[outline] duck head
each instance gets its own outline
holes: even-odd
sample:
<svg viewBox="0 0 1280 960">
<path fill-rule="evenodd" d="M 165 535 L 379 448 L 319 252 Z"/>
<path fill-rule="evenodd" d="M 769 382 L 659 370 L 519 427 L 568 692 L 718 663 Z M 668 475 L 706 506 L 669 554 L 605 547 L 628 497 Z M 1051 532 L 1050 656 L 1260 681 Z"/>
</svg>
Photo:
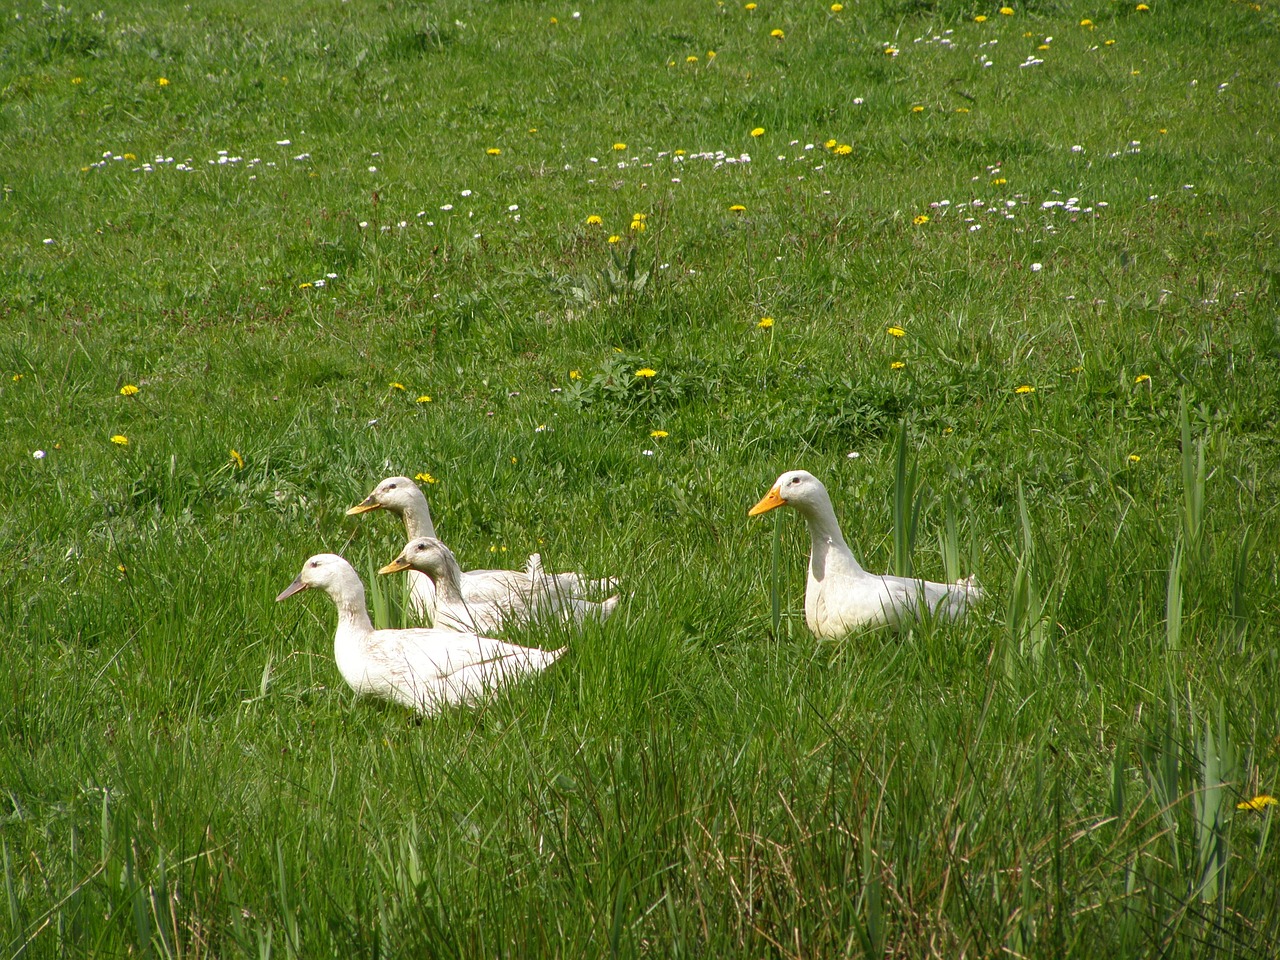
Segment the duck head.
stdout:
<svg viewBox="0 0 1280 960">
<path fill-rule="evenodd" d="M 824 485 L 812 474 L 803 470 L 793 470 L 782 474 L 769 491 L 749 512 L 749 516 L 756 516 L 781 506 L 790 506 L 804 508 L 815 506 L 829 499 Z"/>
<path fill-rule="evenodd" d="M 434 579 L 443 573 L 451 565 L 456 565 L 456 559 L 449 548 L 438 539 L 430 537 L 421 537 L 410 541 L 395 560 L 379 569 L 379 574 L 388 574 L 410 569 L 425 573 Z"/>
<path fill-rule="evenodd" d="M 276 601 L 281 601 L 303 590 L 314 588 L 320 588 L 333 595 L 341 593 L 345 587 L 349 587 L 353 578 L 358 585 L 359 580 L 358 576 L 346 560 L 334 554 L 319 554 L 311 557 L 305 562 L 301 572 L 293 582 L 277 596 Z"/>
<path fill-rule="evenodd" d="M 423 497 L 421 492 L 415 483 L 407 477 L 397 476 L 384 479 L 363 501 L 345 511 L 349 515 L 360 514 L 379 509 L 387 509 L 398 514 L 402 514 Z"/>
</svg>

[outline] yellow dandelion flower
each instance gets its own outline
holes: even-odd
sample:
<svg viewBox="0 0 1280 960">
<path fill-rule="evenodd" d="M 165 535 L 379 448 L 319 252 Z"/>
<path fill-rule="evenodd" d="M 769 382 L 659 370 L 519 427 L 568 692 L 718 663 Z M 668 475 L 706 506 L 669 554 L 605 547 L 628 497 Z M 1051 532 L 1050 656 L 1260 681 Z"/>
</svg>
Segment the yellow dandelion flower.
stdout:
<svg viewBox="0 0 1280 960">
<path fill-rule="evenodd" d="M 899 53 L 898 49 L 891 46 L 887 46 L 883 51 L 885 55 L 890 56 L 895 56 Z"/>
<path fill-rule="evenodd" d="M 650 437 L 655 438 L 664 438 L 669 436 L 668 432 L 664 430 L 656 429 L 650 431 Z"/>
<path fill-rule="evenodd" d="M 627 144 L 623 142 L 614 143 L 612 149 L 616 151 L 623 151 L 627 149 Z"/>
<path fill-rule="evenodd" d="M 420 404 L 432 402 L 432 396 L 423 394 L 417 397 L 416 402 Z"/>
<path fill-rule="evenodd" d="M 1080 21 L 1080 26 L 1090 28 L 1094 27 L 1094 24 L 1092 20 L 1088 18 L 1085 18 Z"/>
<path fill-rule="evenodd" d="M 610 244 L 616 244 L 621 242 L 621 237 L 618 235 L 610 235 L 607 242 Z"/>
<path fill-rule="evenodd" d="M 127 161 L 136 161 L 137 157 L 135 153 L 127 152 L 123 154 L 123 158 Z"/>
<path fill-rule="evenodd" d="M 698 57 L 694 55 L 690 55 L 686 57 L 686 63 L 694 63 L 698 62 Z"/>
<path fill-rule="evenodd" d="M 631 222 L 629 229 L 635 232 L 644 232 L 646 229 L 646 225 L 644 221 L 640 220 L 635 220 Z"/>
<path fill-rule="evenodd" d="M 1151 8 L 1145 3 L 1140 3 L 1136 5 L 1135 10 L 1138 12 L 1148 12 Z"/>
<path fill-rule="evenodd" d="M 161 77 L 157 79 L 158 86 L 163 87 L 170 85 L 170 81 L 165 77 Z"/>
<path fill-rule="evenodd" d="M 313 284 L 310 282 L 304 282 L 299 284 L 299 289 L 309 289 L 313 287 Z"/>
<path fill-rule="evenodd" d="M 1168 132 L 1167 128 L 1160 128 L 1157 132 L 1161 135 L 1166 135 Z"/>
<path fill-rule="evenodd" d="M 632 221 L 647 221 L 647 214 L 638 212 L 632 214 Z"/>
<path fill-rule="evenodd" d="M 528 133 L 531 134 L 536 134 L 538 130 L 538 128 L 534 127 L 528 129 Z"/>
<path fill-rule="evenodd" d="M 836 13 L 842 13 L 844 8 L 842 4 L 838 3 L 833 3 L 830 7 L 831 12 Z"/>
<path fill-rule="evenodd" d="M 734 204 L 729 207 L 729 211 L 738 213 L 745 212 L 746 208 L 743 204 Z"/>
<path fill-rule="evenodd" d="M 974 17 L 974 22 L 981 23 L 986 22 L 988 18 L 986 15 L 981 15 L 981 14 Z"/>
<path fill-rule="evenodd" d="M 774 318 L 766 316 L 760 319 L 760 321 L 755 325 L 760 329 L 770 329 L 774 324 Z"/>
<path fill-rule="evenodd" d="M 549 21 L 551 25 L 557 25 L 559 21 L 556 17 L 552 16 Z"/>
<path fill-rule="evenodd" d="M 601 225 L 603 221 L 601 217 L 593 214 L 588 216 L 585 223 L 589 226 Z"/>
<path fill-rule="evenodd" d="M 238 469 L 244 469 L 245 463 L 240 453 L 233 448 L 229 449 L 229 458 L 231 462 L 235 464 Z"/>
<path fill-rule="evenodd" d="M 110 441 L 114 444 L 122 446 L 127 446 L 129 443 L 127 436 L 118 434 L 111 436 Z"/>
<path fill-rule="evenodd" d="M 656 370 L 646 367 L 645 368 L 641 368 L 635 371 L 635 376 L 641 378 L 649 379 L 656 376 Z"/>
<path fill-rule="evenodd" d="M 905 368 L 905 362 L 901 361 L 895 361 L 890 364 L 890 369 L 895 370 L 899 370 Z"/>
<path fill-rule="evenodd" d="M 829 150 L 835 148 L 839 142 L 835 139 L 829 139 L 824 143 L 824 147 Z"/>
<path fill-rule="evenodd" d="M 914 105 L 911 109 L 913 113 L 919 113 L 924 111 L 924 106 L 920 105 Z"/>
<path fill-rule="evenodd" d="M 853 150 L 852 146 L 848 144 L 842 144 L 835 147 L 833 151 L 834 154 L 840 156 L 846 156 L 851 154 Z"/>
<path fill-rule="evenodd" d="M 127 567 L 123 564 L 118 564 L 117 567 L 118 572 L 122 574 L 126 573 Z"/>
<path fill-rule="evenodd" d="M 1005 185 L 1008 179 L 1000 177 L 1002 178 L 997 178 L 991 181 L 991 184 L 996 186 Z"/>
<path fill-rule="evenodd" d="M 966 114 L 971 112 L 970 108 L 964 107 L 960 107 L 955 110 L 956 113 L 961 113 Z"/>
<path fill-rule="evenodd" d="M 581 379 L 581 371 L 576 369 L 569 371 L 569 378 L 572 380 L 577 380 Z"/>
<path fill-rule="evenodd" d="M 79 85 L 83 83 L 83 77 L 75 77 L 70 81 L 74 85 Z"/>
<path fill-rule="evenodd" d="M 139 393 L 139 387 L 133 384 L 124 384 L 119 391 L 120 395 L 126 397 L 135 395 Z"/>
<path fill-rule="evenodd" d="M 1117 40 L 1111 39 L 1107 39 L 1109 40 L 1104 41 L 1104 45 L 1111 46 L 1115 44 Z"/>
<path fill-rule="evenodd" d="M 21 381 L 24 377 L 24 374 L 14 374 L 12 377 L 12 382 L 17 383 Z"/>
<path fill-rule="evenodd" d="M 744 9 L 748 11 L 753 11 L 757 8 L 757 4 L 753 2 L 749 2 L 744 5 Z"/>
<path fill-rule="evenodd" d="M 1237 804 L 1237 809 L 1242 810 L 1250 810 L 1256 812 L 1262 812 L 1266 807 L 1275 806 L 1280 802 L 1273 796 L 1264 794 L 1260 794 L 1247 801 L 1243 801 Z"/>
<path fill-rule="evenodd" d="M 687 152 L 683 149 L 677 149 L 674 151 L 674 155 L 679 156 L 684 156 Z"/>
<path fill-rule="evenodd" d="M 714 59 L 717 55 L 716 50 L 708 50 L 706 54 L 708 60 Z"/>
<path fill-rule="evenodd" d="M 406 388 L 402 383 L 398 382 L 389 382 L 389 388 L 395 390 L 404 391 Z"/>
<path fill-rule="evenodd" d="M 775 28 L 770 32 L 770 36 L 776 39 L 783 39 L 785 35 L 781 29 Z"/>
<path fill-rule="evenodd" d="M 1137 454 L 1130 454 L 1128 457 L 1129 462 L 1133 463 L 1137 463 L 1141 461 L 1141 456 Z"/>
<path fill-rule="evenodd" d="M 1071 368 L 1069 372 L 1075 374 L 1083 372 L 1084 368 L 1082 365 L 1076 365 Z"/>
<path fill-rule="evenodd" d="M 513 455 L 510 459 L 511 464 L 515 464 L 518 462 L 518 458 L 514 456 Z"/>
<path fill-rule="evenodd" d="M 1011 16 L 1015 14 L 1013 8 L 1006 6 L 999 8 L 999 14 L 1006 16 Z"/>
<path fill-rule="evenodd" d="M 1024 384 L 1019 386 L 1015 389 L 1015 393 L 1022 395 L 1034 393 L 1036 389 L 1033 385 Z"/>
<path fill-rule="evenodd" d="M 765 132 L 764 128 L 760 127 L 756 127 L 749 132 L 752 137 L 758 137 L 762 136 Z"/>
<path fill-rule="evenodd" d="M 1038 45 L 1037 50 L 1040 51 L 1046 51 L 1050 49 L 1049 44 L 1045 43 L 1041 43 L 1043 44 Z"/>
<path fill-rule="evenodd" d="M 428 472 L 423 471 L 415 474 L 414 479 L 417 481 L 429 484 L 434 484 L 438 482 L 437 478 L 436 478 Z"/>
<path fill-rule="evenodd" d="M 501 149 L 496 147 L 491 147 L 486 150 L 487 155 L 492 156 L 497 156 L 501 154 Z"/>
<path fill-rule="evenodd" d="M 1136 384 L 1141 384 L 1146 382 L 1150 382 L 1151 378 L 1149 375 L 1144 373 L 1136 376 L 1134 382 Z"/>
<path fill-rule="evenodd" d="M 885 329 L 890 336 L 897 338 L 905 337 L 905 330 L 898 326 L 891 326 Z"/>
<path fill-rule="evenodd" d="M 930 219 L 928 215 L 924 214 L 921 214 L 914 217 L 912 221 L 913 225 L 922 225 L 927 223 Z"/>
</svg>

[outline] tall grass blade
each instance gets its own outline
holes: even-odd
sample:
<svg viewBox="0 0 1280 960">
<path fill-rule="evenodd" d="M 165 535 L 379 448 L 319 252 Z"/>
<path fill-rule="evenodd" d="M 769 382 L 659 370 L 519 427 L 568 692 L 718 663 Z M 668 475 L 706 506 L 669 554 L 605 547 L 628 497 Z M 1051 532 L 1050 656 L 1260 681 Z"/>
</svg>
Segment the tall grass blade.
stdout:
<svg viewBox="0 0 1280 960">
<path fill-rule="evenodd" d="M 1183 611 L 1183 585 L 1182 581 L 1183 549 L 1182 542 L 1178 541 L 1175 545 L 1168 572 L 1166 602 L 1166 651 L 1177 652 L 1181 651 Z"/>
<path fill-rule="evenodd" d="M 1196 443 L 1192 443 L 1190 420 L 1185 388 L 1182 389 L 1180 399 L 1181 464 L 1183 484 L 1182 529 L 1187 551 L 1194 557 L 1199 557 L 1202 542 L 1204 499 L 1206 481 L 1205 466 L 1205 441 L 1203 437 Z"/>
<path fill-rule="evenodd" d="M 376 629 L 388 629 L 393 627 L 392 608 L 389 592 L 385 588 L 385 581 L 377 572 L 378 566 L 374 560 L 371 551 L 365 550 L 365 571 L 364 580 L 372 613 L 373 623 Z"/>
<path fill-rule="evenodd" d="M 953 496 L 949 490 L 944 495 L 943 505 L 944 511 L 943 525 L 938 534 L 940 552 L 944 567 L 944 579 L 948 582 L 956 582 L 961 578 L 960 551 L 957 510 Z"/>
<path fill-rule="evenodd" d="M 1249 629 L 1251 613 L 1253 607 L 1248 588 L 1248 575 L 1251 558 L 1257 542 L 1257 530 L 1252 527 L 1246 527 L 1236 548 L 1232 569 L 1232 587 L 1231 612 L 1236 640 L 1242 643 Z"/>
<path fill-rule="evenodd" d="M 894 554 L 893 571 L 896 576 L 911 576 L 913 571 L 912 557 L 914 536 L 912 521 L 915 490 L 915 465 L 908 466 L 908 434 L 907 423 L 905 419 L 900 424 L 894 479 L 893 519 Z"/>
<path fill-rule="evenodd" d="M 771 618 L 773 637 L 778 640 L 780 633 L 781 607 L 781 524 L 780 511 L 774 510 L 774 525 L 772 543 L 770 592 Z"/>
<path fill-rule="evenodd" d="M 0 838 L 0 848 L 2 848 L 5 889 L 12 936 L 6 953 L 15 958 L 25 952 L 25 945 L 22 941 L 21 932 L 22 926 L 19 905 L 8 843 L 6 838 Z"/>
</svg>

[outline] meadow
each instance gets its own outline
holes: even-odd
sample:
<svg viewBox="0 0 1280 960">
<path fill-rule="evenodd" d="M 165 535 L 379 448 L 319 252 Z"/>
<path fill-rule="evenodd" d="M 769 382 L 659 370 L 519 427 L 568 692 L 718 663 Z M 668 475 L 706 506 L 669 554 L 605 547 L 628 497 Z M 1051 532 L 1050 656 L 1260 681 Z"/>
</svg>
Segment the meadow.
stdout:
<svg viewBox="0 0 1280 960">
<path fill-rule="evenodd" d="M 954 0 L 506 2 L 333 0 L 15 3 L 0 11 L 0 668 L 0 957 L 1272 957 L 1280 955 L 1280 806 L 1280 564 L 1280 263 L 1274 227 L 1280 199 L 1280 8 L 1273 2 L 1034 0 L 1004 8 Z M 273 603 L 311 553 L 340 552 L 355 563 L 382 625 L 403 623 L 403 583 L 372 574 L 404 545 L 391 516 L 345 516 L 385 475 L 415 476 L 463 567 L 516 566 L 537 550 L 548 568 L 620 577 L 625 600 L 607 624 L 512 631 L 510 640 L 571 651 L 547 673 L 476 707 L 426 717 L 350 694 L 333 664 L 333 605 L 313 594 Z M 825 480 L 853 551 L 868 569 L 939 578 L 976 573 L 988 596 L 964 621 L 817 643 L 803 624 L 807 533 L 791 511 L 746 517 L 780 472 L 800 466 Z"/>
</svg>

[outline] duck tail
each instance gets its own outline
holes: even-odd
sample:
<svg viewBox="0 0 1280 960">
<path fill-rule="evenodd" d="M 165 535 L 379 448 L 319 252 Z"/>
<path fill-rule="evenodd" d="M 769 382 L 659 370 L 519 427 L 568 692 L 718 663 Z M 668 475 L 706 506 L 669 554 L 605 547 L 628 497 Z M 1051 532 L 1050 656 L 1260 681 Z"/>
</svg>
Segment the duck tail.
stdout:
<svg viewBox="0 0 1280 960">
<path fill-rule="evenodd" d="M 599 619 L 602 623 L 609 618 L 619 605 L 621 598 L 620 594 L 615 594 L 607 598 L 599 604 Z"/>
</svg>

